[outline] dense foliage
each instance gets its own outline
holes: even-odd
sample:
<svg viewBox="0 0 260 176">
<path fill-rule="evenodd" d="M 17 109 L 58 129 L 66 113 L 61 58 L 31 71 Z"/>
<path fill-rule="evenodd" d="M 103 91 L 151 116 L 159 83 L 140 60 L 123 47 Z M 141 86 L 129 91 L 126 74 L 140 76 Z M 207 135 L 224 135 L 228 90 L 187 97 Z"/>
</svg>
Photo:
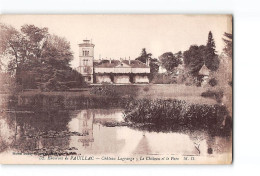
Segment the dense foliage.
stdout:
<svg viewBox="0 0 260 176">
<path fill-rule="evenodd" d="M 0 41 L 1 60 L 5 59 L 8 63 L 8 70 L 15 78 L 17 84 L 22 85 L 23 88 L 42 88 L 42 90 L 61 90 L 69 88 L 68 85 L 72 85 L 71 83 L 67 84 L 66 82 L 74 82 L 78 86 L 83 86 L 83 78 L 73 70 L 70 68 L 70 62 L 73 58 L 69 42 L 64 38 L 54 35 L 50 35 L 47 28 L 40 28 L 33 25 L 23 25 L 19 31 L 11 26 L 0 24 L 0 30 L 1 34 Z"/>
<path fill-rule="evenodd" d="M 204 64 L 205 64 L 208 69 L 212 71 L 216 71 L 218 69 L 219 65 L 219 59 L 217 53 L 216 55 L 215 46 L 215 42 L 212 35 L 211 30 L 208 35 L 208 38 L 206 46 L 204 45 L 196 46 L 198 45 L 191 45 L 189 49 L 183 52 L 184 62 L 185 66 L 189 71 L 190 74 L 194 76 L 197 76 L 200 70 Z"/>
<path fill-rule="evenodd" d="M 173 72 L 175 68 L 179 66 L 179 64 L 182 64 L 181 57 L 182 57 L 182 53 L 180 52 L 174 54 L 171 52 L 167 52 L 165 53 L 160 56 L 159 55 L 159 59 L 163 68 L 164 68 L 169 72 Z"/>
<path fill-rule="evenodd" d="M 159 126 L 169 126 L 179 128 L 180 126 L 184 128 L 187 127 L 190 129 L 203 129 L 212 130 L 216 131 L 224 129 L 231 130 L 231 118 L 228 114 L 228 109 L 224 106 L 219 105 L 193 104 L 189 104 L 184 101 L 178 100 L 163 100 L 159 99 L 155 100 L 141 99 L 143 100 L 137 100 L 129 101 L 126 106 L 125 115 L 125 120 L 135 123 L 142 123 L 154 125 Z"/>
<path fill-rule="evenodd" d="M 223 40 L 225 44 L 224 52 L 226 55 L 227 56 L 232 59 L 233 55 L 232 48 L 233 48 L 233 44 L 232 39 L 233 41 L 233 35 L 229 33 L 226 33 L 225 31 Z"/>
<path fill-rule="evenodd" d="M 144 63 L 150 62 L 149 63 L 150 69 L 150 73 L 151 73 L 149 78 L 150 80 L 151 81 L 158 72 L 159 70 L 159 66 L 158 59 L 154 58 L 152 58 L 152 54 L 151 53 L 147 53 L 146 49 L 144 48 L 143 48 L 141 53 L 140 56 L 135 59 L 136 60 L 138 60 Z"/>
</svg>

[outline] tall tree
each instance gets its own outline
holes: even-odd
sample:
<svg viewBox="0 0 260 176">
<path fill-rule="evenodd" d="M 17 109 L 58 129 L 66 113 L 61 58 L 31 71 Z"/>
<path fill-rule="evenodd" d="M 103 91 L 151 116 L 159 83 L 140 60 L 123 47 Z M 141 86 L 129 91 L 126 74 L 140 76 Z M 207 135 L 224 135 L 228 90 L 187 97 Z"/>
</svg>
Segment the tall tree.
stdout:
<svg viewBox="0 0 260 176">
<path fill-rule="evenodd" d="M 218 55 L 216 53 L 215 47 L 216 48 L 214 39 L 213 38 L 212 32 L 210 31 L 208 35 L 207 46 L 206 44 L 205 60 L 205 64 L 210 70 L 215 71 L 217 70 L 219 66 L 219 62 Z"/>
<path fill-rule="evenodd" d="M 226 56 L 227 56 L 232 59 L 232 56 L 233 52 L 232 54 L 233 41 L 232 43 L 233 35 L 229 33 L 224 32 L 226 33 L 224 33 L 224 38 L 222 38 L 225 44 L 225 46 L 223 50 Z"/>
<path fill-rule="evenodd" d="M 182 53 L 180 52 L 174 54 L 171 52 L 167 52 L 165 53 L 160 56 L 159 55 L 159 59 L 163 68 L 164 68 L 169 72 L 173 72 L 176 67 L 178 67 L 179 64 L 182 64 L 181 57 L 182 57 Z"/>
</svg>

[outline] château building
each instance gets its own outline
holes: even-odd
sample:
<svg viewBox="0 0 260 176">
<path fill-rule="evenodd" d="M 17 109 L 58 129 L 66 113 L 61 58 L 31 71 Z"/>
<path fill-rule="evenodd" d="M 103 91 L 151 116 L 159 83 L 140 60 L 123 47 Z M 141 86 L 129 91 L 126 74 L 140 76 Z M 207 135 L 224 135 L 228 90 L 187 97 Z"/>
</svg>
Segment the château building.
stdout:
<svg viewBox="0 0 260 176">
<path fill-rule="evenodd" d="M 89 40 L 83 40 L 83 43 L 79 44 L 79 67 L 77 68 L 78 72 L 82 74 L 86 82 L 91 83 L 112 83 L 119 84 L 142 83 L 149 83 L 149 77 L 150 73 L 149 60 L 146 61 L 146 63 L 137 60 L 123 59 L 121 58 L 117 60 L 111 59 L 94 59 L 94 49 L 95 45 Z"/>
</svg>

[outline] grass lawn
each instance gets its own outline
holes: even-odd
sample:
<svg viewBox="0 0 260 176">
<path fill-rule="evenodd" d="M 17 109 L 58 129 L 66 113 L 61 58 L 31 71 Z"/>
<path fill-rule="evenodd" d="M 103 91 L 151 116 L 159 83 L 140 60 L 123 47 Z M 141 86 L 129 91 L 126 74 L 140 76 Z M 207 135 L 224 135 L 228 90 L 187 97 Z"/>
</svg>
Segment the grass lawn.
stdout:
<svg viewBox="0 0 260 176">
<path fill-rule="evenodd" d="M 23 96 L 32 96 L 38 93 L 51 96 L 52 95 L 62 95 L 66 97 L 81 97 L 106 96 L 106 94 L 101 95 L 97 93 L 98 94 L 94 94 L 90 91 L 93 89 L 101 89 L 105 86 L 114 91 L 120 96 L 131 96 L 137 98 L 160 99 L 175 99 L 184 100 L 189 103 L 210 104 L 216 104 L 215 100 L 208 98 L 204 98 L 200 96 L 202 92 L 206 91 L 206 88 L 193 86 L 188 86 L 176 84 L 150 84 L 148 85 L 98 85 L 83 89 L 79 89 L 65 92 L 42 92 L 35 90 L 25 91 L 20 94 Z"/>
<path fill-rule="evenodd" d="M 138 97 L 143 98 L 149 98 L 154 99 L 158 98 L 163 99 L 175 99 L 184 100 L 190 103 L 209 104 L 215 104 L 216 102 L 215 100 L 201 97 L 201 93 L 207 90 L 207 88 L 192 86 L 188 86 L 177 84 L 151 84 L 151 85 L 144 87 L 139 87 Z"/>
</svg>

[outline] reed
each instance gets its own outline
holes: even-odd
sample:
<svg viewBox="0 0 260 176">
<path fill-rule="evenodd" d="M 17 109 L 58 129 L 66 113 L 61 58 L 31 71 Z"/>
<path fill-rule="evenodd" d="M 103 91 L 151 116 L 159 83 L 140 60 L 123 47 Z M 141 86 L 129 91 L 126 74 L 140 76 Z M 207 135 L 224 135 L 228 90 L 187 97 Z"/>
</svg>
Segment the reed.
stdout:
<svg viewBox="0 0 260 176">
<path fill-rule="evenodd" d="M 232 128 L 232 120 L 230 116 L 226 107 L 218 104 L 213 105 L 203 104 L 191 104 L 181 100 L 177 100 L 173 99 L 165 100 L 157 99 L 155 100 L 141 99 L 139 100 L 132 100 L 127 103 L 125 107 L 124 117 L 126 122 L 131 122 L 137 124 L 150 124 L 150 126 L 159 127 L 163 126 L 166 128 L 170 127 L 174 129 L 174 128 L 193 129 L 202 129 L 209 130 L 217 132 L 225 130 L 226 131 L 230 131 Z"/>
</svg>

